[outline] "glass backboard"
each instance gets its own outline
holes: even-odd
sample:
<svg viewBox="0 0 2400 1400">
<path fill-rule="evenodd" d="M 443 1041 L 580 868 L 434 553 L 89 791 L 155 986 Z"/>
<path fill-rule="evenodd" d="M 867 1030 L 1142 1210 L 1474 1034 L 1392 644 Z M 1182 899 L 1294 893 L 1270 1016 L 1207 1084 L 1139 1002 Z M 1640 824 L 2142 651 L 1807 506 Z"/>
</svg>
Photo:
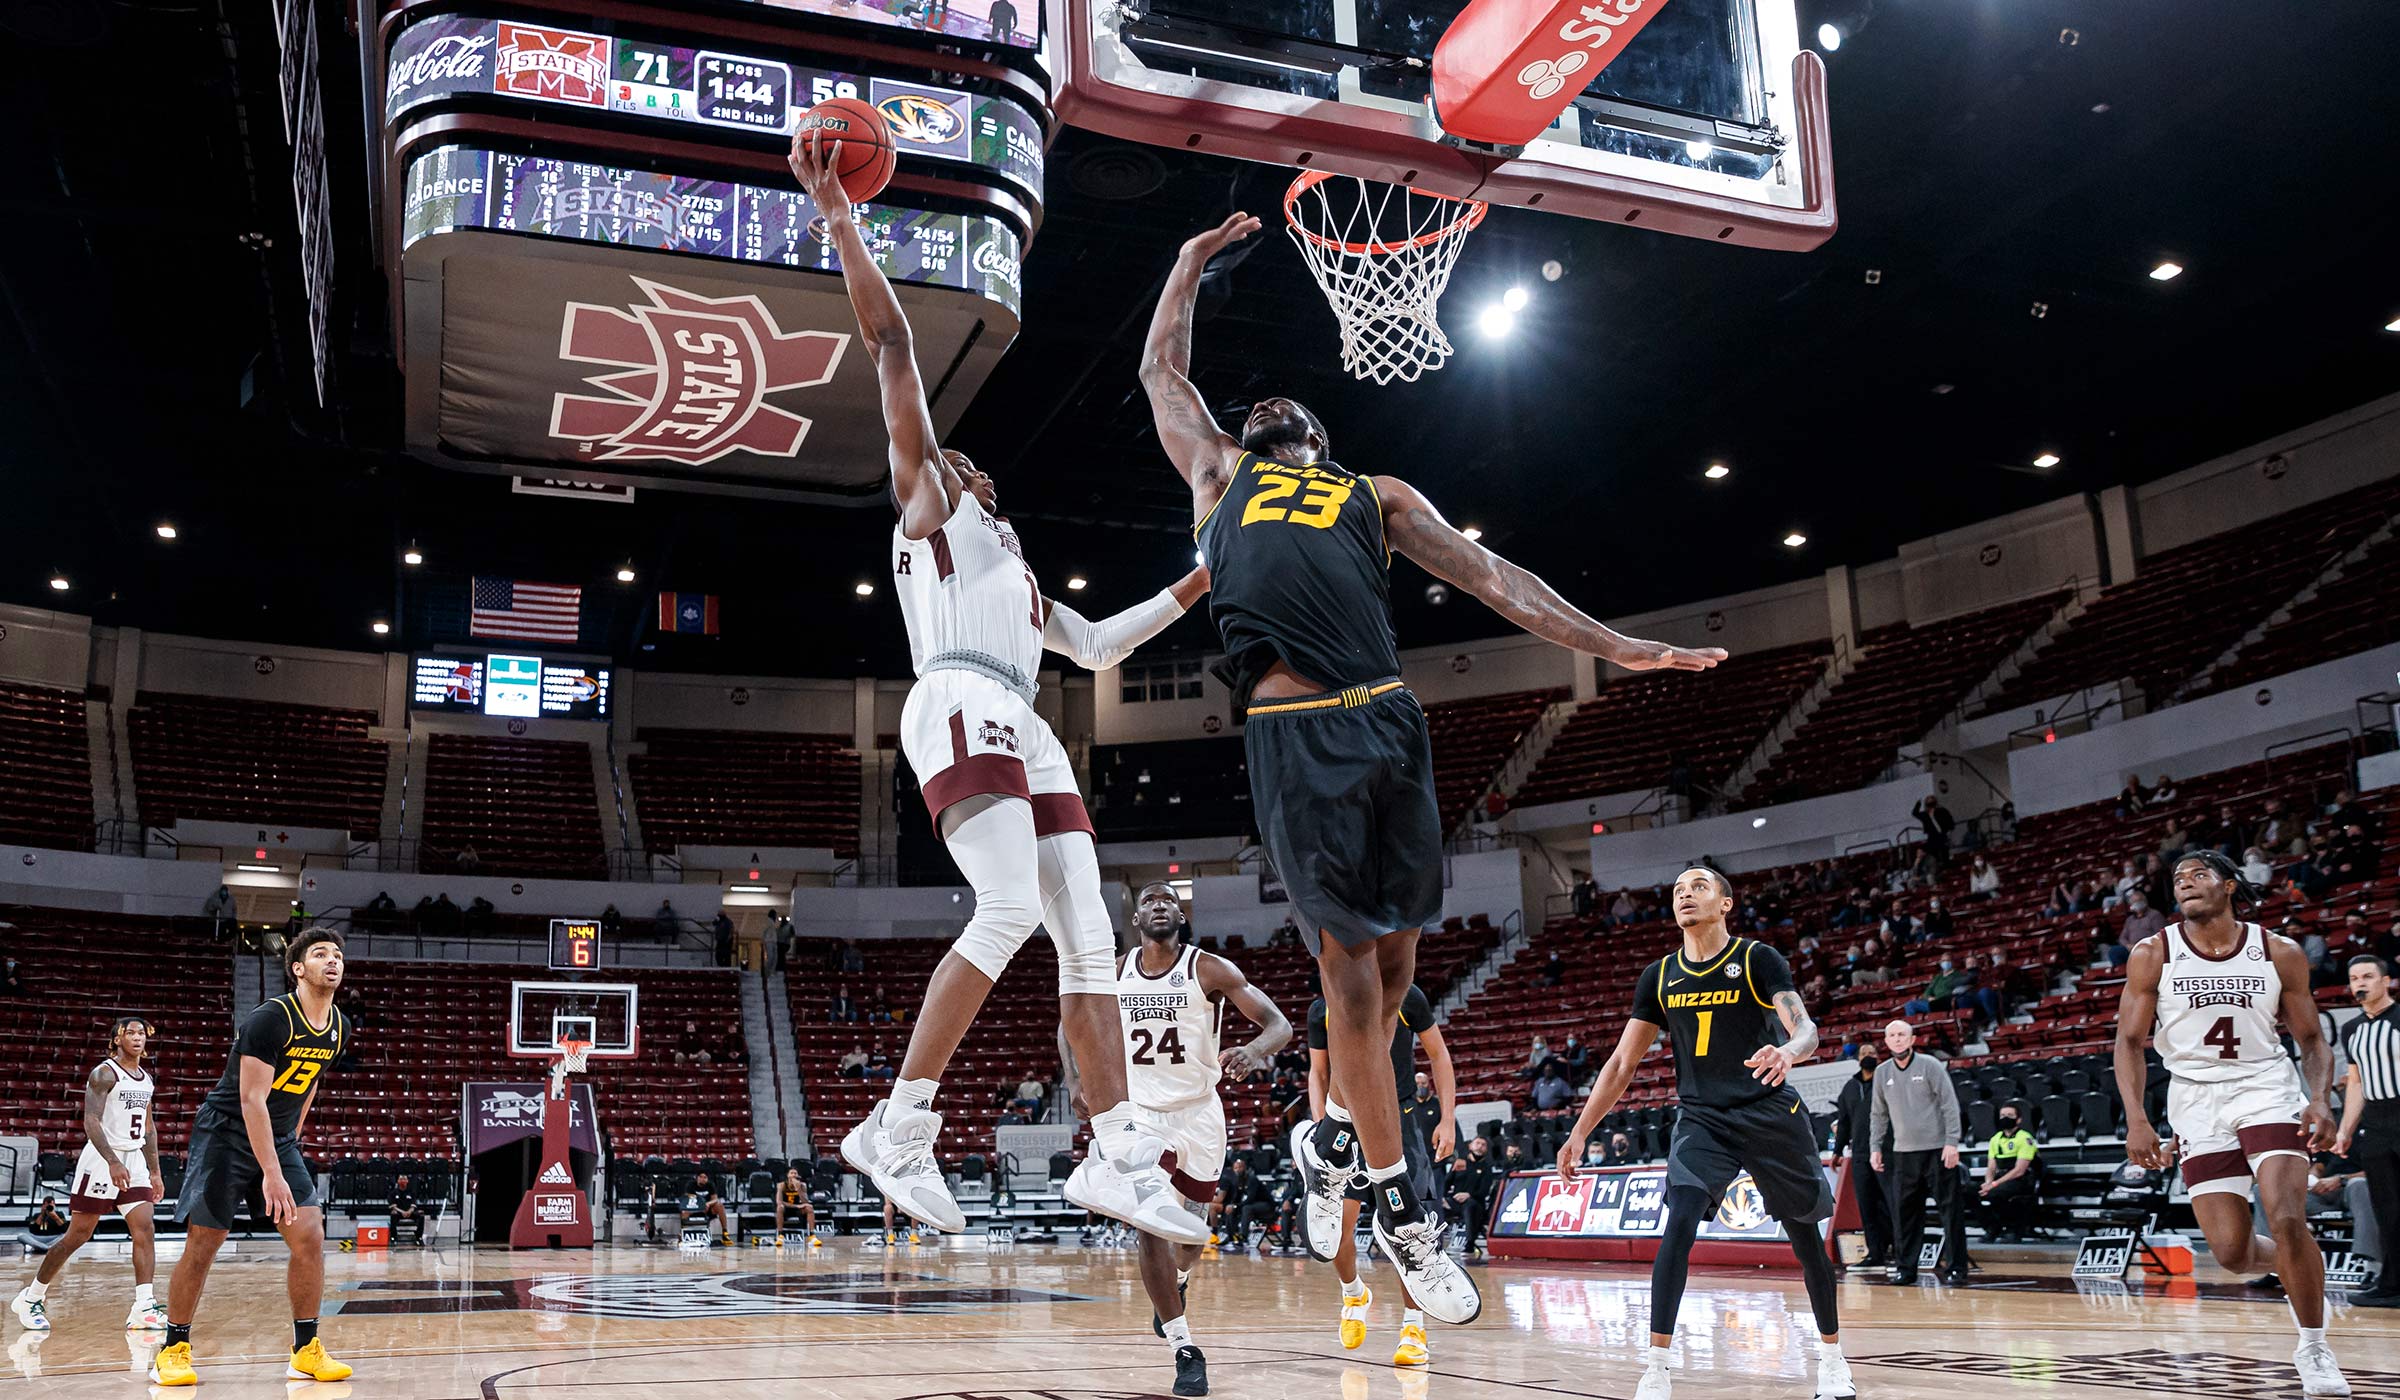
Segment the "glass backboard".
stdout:
<svg viewBox="0 0 2400 1400">
<path fill-rule="evenodd" d="M 1434 48 L 1466 0 L 1053 0 L 1067 73 L 1057 108 L 1068 122 L 1138 141 L 1339 173 L 1513 205 L 1754 246 L 1808 249 L 1830 237 L 1836 225 L 1822 61 L 1800 48 L 1794 0 L 1664 0 L 1630 44 L 1597 71 L 1548 132 L 1515 155 L 1446 141 L 1428 101 Z"/>
<path fill-rule="evenodd" d="M 557 1055 L 560 1038 L 569 1033 L 589 1042 L 591 1058 L 631 1058 L 638 1050 L 638 985 L 621 983 L 513 981 L 511 987 L 510 1056 L 547 1059 Z"/>
</svg>

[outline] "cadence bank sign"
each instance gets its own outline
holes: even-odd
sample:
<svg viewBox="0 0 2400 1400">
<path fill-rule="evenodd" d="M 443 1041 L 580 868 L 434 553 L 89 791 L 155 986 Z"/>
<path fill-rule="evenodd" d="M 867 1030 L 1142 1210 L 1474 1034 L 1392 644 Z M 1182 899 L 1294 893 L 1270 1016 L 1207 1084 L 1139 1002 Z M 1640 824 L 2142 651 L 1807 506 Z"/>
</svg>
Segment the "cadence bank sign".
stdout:
<svg viewBox="0 0 2400 1400">
<path fill-rule="evenodd" d="M 544 1081 L 527 1082 L 469 1082 L 463 1086 L 467 1151 L 470 1157 L 542 1133 L 542 1103 L 548 1087 Z M 570 1145 L 574 1150 L 596 1153 L 595 1106 L 591 1086 L 579 1083 L 571 1085 Z"/>
<path fill-rule="evenodd" d="M 850 335 L 823 331 L 783 332 L 757 296 L 710 298 L 637 277 L 634 284 L 649 299 L 623 307 L 571 302 L 566 305 L 559 353 L 566 361 L 622 367 L 620 372 L 586 379 L 604 395 L 556 394 L 549 435 L 575 442 L 578 455 L 592 461 L 647 459 L 700 465 L 736 451 L 783 457 L 794 456 L 809 430 L 810 419 L 766 402 L 769 394 L 828 383 L 838 366 Z"/>
</svg>

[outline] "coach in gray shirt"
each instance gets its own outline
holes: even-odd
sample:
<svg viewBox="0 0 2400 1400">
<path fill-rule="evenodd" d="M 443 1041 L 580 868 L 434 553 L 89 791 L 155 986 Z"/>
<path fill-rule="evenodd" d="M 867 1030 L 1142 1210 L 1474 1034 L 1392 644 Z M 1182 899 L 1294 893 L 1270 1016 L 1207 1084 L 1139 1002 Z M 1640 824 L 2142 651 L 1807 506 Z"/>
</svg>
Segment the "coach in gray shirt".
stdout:
<svg viewBox="0 0 2400 1400">
<path fill-rule="evenodd" d="M 1961 1122 L 1959 1105 L 1944 1061 L 1914 1049 L 1915 1036 L 1909 1022 L 1895 1019 L 1885 1029 L 1886 1058 L 1875 1072 L 1870 1118 L 1870 1143 L 1892 1142 L 1892 1152 L 1874 1151 L 1871 1162 L 1891 1191 L 1894 1253 L 1893 1283 L 1915 1283 L 1921 1252 L 1927 1190 L 1932 1191 L 1947 1238 L 1947 1257 L 1940 1265 L 1942 1280 L 1956 1284 L 1966 1280 L 1962 1205 L 1956 1190 Z"/>
</svg>

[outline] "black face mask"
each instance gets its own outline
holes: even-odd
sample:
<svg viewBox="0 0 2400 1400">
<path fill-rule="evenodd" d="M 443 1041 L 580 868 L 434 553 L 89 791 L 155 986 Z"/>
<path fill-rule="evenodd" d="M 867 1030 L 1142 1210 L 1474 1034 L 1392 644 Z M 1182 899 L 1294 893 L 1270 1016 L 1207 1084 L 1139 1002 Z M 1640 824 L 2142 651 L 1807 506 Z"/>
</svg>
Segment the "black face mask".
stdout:
<svg viewBox="0 0 2400 1400">
<path fill-rule="evenodd" d="M 2020 1121 L 2014 1116 L 2003 1116 L 1998 1121 L 1999 1127 L 2004 1131 L 2016 1131 Z"/>
</svg>

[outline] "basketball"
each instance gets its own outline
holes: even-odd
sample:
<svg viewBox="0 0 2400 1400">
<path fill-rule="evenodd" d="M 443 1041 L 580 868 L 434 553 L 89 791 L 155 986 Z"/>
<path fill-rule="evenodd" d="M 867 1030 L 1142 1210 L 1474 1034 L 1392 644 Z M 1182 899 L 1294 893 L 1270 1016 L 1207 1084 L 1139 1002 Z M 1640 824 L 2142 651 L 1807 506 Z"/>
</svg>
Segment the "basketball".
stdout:
<svg viewBox="0 0 2400 1400">
<path fill-rule="evenodd" d="M 874 199 L 886 187 L 896 167 L 896 150 L 889 122 L 876 107 L 858 98 L 838 97 L 819 103 L 804 113 L 795 129 L 797 139 L 806 141 L 812 131 L 822 128 L 840 184 L 854 204 Z"/>
</svg>

